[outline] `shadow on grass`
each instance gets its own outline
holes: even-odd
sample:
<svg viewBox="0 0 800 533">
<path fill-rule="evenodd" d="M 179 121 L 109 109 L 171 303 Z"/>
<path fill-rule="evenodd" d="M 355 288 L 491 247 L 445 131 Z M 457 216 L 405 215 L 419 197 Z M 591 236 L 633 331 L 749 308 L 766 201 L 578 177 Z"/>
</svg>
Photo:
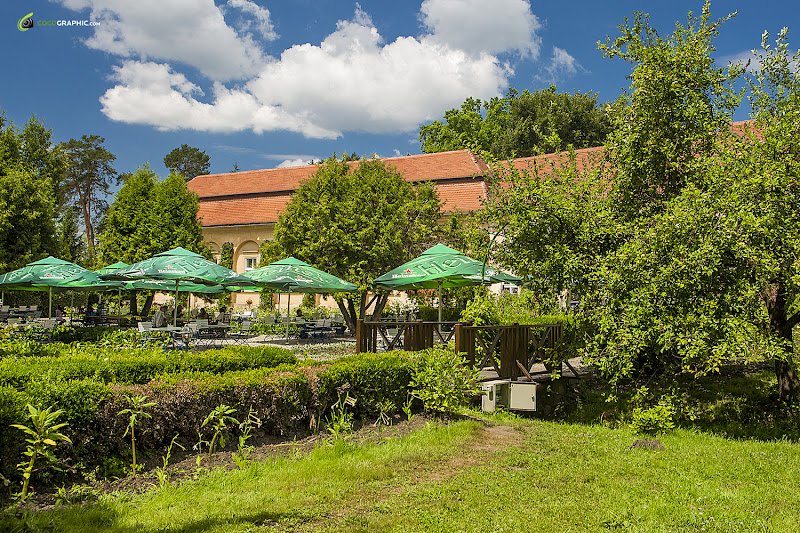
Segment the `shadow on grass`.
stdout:
<svg viewBox="0 0 800 533">
<path fill-rule="evenodd" d="M 293 528 L 312 521 L 319 520 L 323 515 L 306 510 L 292 510 L 284 512 L 275 512 L 265 511 L 251 514 L 226 517 L 207 518 L 182 525 L 150 527 L 144 525 L 124 526 L 120 524 L 120 516 L 112 505 L 99 503 L 86 506 L 76 506 L 58 509 L 54 511 L 24 512 L 5 511 L 0 517 L 0 531 L 12 533 L 78 531 L 98 531 L 124 533 L 153 533 L 157 532 L 180 533 L 193 533 L 206 531 L 228 525 L 245 525 L 270 528 L 276 527 L 285 528 Z M 148 522 L 146 515 L 137 518 L 142 522 Z"/>
</svg>

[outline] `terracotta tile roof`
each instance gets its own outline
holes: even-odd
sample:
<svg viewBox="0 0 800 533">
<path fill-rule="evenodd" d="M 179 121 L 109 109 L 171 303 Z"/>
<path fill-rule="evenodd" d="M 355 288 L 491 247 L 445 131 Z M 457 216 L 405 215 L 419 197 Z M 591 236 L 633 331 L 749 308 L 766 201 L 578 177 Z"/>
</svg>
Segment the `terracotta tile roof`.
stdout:
<svg viewBox="0 0 800 533">
<path fill-rule="evenodd" d="M 289 194 L 280 194 L 278 195 L 251 195 L 210 200 L 201 200 L 199 204 L 198 217 L 204 227 L 213 226 L 268 223 L 277 221 L 279 215 L 292 198 Z"/>
<path fill-rule="evenodd" d="M 291 193 L 243 195 L 200 199 L 198 215 L 204 227 L 232 225 L 275 223 L 291 199 Z M 462 179 L 435 182 L 435 186 L 442 204 L 442 211 L 448 213 L 457 211 L 470 212 L 480 209 L 486 196 L 486 188 L 483 180 L 475 179 Z"/>
<path fill-rule="evenodd" d="M 318 169 L 319 165 L 305 165 L 307 166 L 246 171 L 198 176 L 188 182 L 187 186 L 201 198 L 220 196 L 275 192 L 294 191 Z M 467 150 L 386 158 L 381 160 L 395 167 L 410 182 L 426 181 L 435 181 L 483 175 L 487 168 L 486 164 Z"/>
<path fill-rule="evenodd" d="M 546 154 L 538 156 L 528 157 L 515 159 L 508 162 L 500 163 L 501 167 L 510 165 L 519 170 L 528 170 L 532 171 L 536 169 L 544 172 L 563 165 L 569 161 L 570 153 L 566 151 L 556 153 Z M 602 162 L 606 150 L 604 146 L 597 147 L 578 149 L 574 151 L 577 170 L 582 171 L 594 167 Z"/>
<path fill-rule="evenodd" d="M 447 213 L 451 213 L 456 211 L 467 212 L 477 211 L 483 207 L 483 202 L 486 198 L 487 192 L 485 180 L 480 179 L 475 179 L 471 180 L 455 180 L 439 182 L 435 185 L 439 197 L 442 202 L 442 212 Z"/>
</svg>

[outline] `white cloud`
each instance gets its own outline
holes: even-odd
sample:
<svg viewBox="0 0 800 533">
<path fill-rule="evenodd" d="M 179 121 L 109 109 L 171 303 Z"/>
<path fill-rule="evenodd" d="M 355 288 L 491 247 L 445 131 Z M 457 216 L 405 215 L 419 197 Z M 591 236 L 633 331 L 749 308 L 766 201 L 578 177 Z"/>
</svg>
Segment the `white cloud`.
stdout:
<svg viewBox="0 0 800 533">
<path fill-rule="evenodd" d="M 561 79 L 572 76 L 579 72 L 584 70 L 573 56 L 564 49 L 554 46 L 553 52 L 547 65 L 543 69 L 543 73 L 535 77 L 539 80 L 552 83 Z"/>
<path fill-rule="evenodd" d="M 750 50 L 733 54 L 725 55 L 719 58 L 717 62 L 724 66 L 738 63 L 746 67 L 747 71 L 754 72 L 758 71 L 760 64 L 758 57 Z"/>
<path fill-rule="evenodd" d="M 246 28 L 238 32 L 225 22 L 222 11 L 210 0 L 61 0 L 65 6 L 74 10 L 89 9 L 91 18 L 99 22 L 94 34 L 84 42 L 89 47 L 123 57 L 144 60 L 160 60 L 180 63 L 194 67 L 212 80 L 223 81 L 248 78 L 256 74 L 266 60 L 255 38 Z M 259 29 L 269 25 L 268 12 L 255 12 L 246 0 L 232 0 L 231 5 L 256 18 Z"/>
<path fill-rule="evenodd" d="M 226 132 L 249 130 L 259 133 L 269 130 L 283 130 L 300 132 L 310 137 L 321 138 L 336 138 L 337 132 L 325 130 L 300 117 L 291 115 L 277 107 L 261 105 L 251 93 L 237 89 L 229 89 L 220 83 L 213 84 L 212 103 L 204 103 L 194 97 L 200 90 L 182 75 L 171 70 L 169 65 L 149 62 L 127 61 L 115 69 L 113 79 L 119 83 L 107 91 L 100 99 L 103 113 L 113 120 L 130 123 L 151 125 L 160 130 L 192 129 L 201 131 Z"/>
<path fill-rule="evenodd" d="M 526 0 L 493 0 L 489 3 L 485 0 L 426 0 L 421 4 L 420 13 L 421 22 L 432 32 L 430 38 L 435 41 L 476 55 L 483 53 L 494 54 L 514 50 L 530 55 L 534 58 L 538 57 L 542 39 L 536 33 L 541 27 L 539 20 L 532 12 L 530 2 Z"/>
<path fill-rule="evenodd" d="M 227 5 L 240 10 L 245 14 L 253 18 L 243 17 L 241 29 L 250 33 L 254 29 L 258 30 L 258 35 L 265 40 L 272 41 L 278 38 L 278 34 L 275 31 L 271 19 L 270 13 L 268 9 L 260 6 L 249 0 L 228 0 Z"/>
<path fill-rule="evenodd" d="M 262 104 L 277 105 L 293 115 L 302 116 L 326 130 L 349 131 L 363 131 L 377 133 L 413 130 L 420 122 L 440 116 L 443 110 L 457 105 L 468 96 L 486 98 L 500 93 L 507 83 L 508 72 L 494 56 L 484 54 L 476 58 L 465 52 L 428 41 L 407 37 L 401 37 L 384 46 L 376 28 L 362 14 L 353 20 L 339 22 L 336 30 L 318 46 L 307 44 L 294 46 L 283 52 L 279 60 L 266 65 L 258 77 L 247 84 L 247 88 Z"/>
<path fill-rule="evenodd" d="M 100 97 L 103 113 L 113 120 L 150 125 L 161 130 L 187 129 L 220 132 L 245 131 L 292 131 L 314 138 L 334 138 L 346 131 L 385 133 L 415 130 L 421 122 L 440 117 L 443 111 L 456 106 L 469 96 L 488 99 L 503 92 L 513 71 L 495 54 L 514 50 L 533 55 L 539 52 L 538 21 L 525 0 L 500 0 L 489 9 L 474 0 L 424 0 L 422 17 L 431 32 L 418 37 L 403 36 L 386 43 L 369 16 L 357 5 L 353 19 L 337 21 L 336 29 L 319 44 L 297 44 L 283 51 L 279 57 L 264 56 L 257 43 L 275 37 L 269 11 L 248 0 L 230 0 L 219 8 L 209 0 L 149 0 L 136 3 L 119 0 L 61 0 L 72 9 L 90 8 L 103 22 L 87 45 L 125 58 L 110 77 L 115 84 Z M 198 68 L 211 87 L 204 95 L 199 83 L 180 70 L 180 63 Z M 472 35 L 473 39 L 459 39 L 454 24 L 463 23 L 465 36 L 482 24 L 494 30 Z M 454 22 L 444 16 L 458 6 L 464 12 Z M 239 23 L 236 31 L 229 25 L 238 14 L 250 21 Z"/>
<path fill-rule="evenodd" d="M 276 168 L 284 168 L 293 167 L 304 166 L 308 165 L 312 163 L 312 159 L 306 159 L 299 158 L 295 159 L 289 159 L 285 160 L 278 164 Z"/>
<path fill-rule="evenodd" d="M 316 155 L 304 154 L 262 154 L 263 159 L 283 161 L 288 160 L 300 160 L 309 161 L 322 159 Z"/>
</svg>

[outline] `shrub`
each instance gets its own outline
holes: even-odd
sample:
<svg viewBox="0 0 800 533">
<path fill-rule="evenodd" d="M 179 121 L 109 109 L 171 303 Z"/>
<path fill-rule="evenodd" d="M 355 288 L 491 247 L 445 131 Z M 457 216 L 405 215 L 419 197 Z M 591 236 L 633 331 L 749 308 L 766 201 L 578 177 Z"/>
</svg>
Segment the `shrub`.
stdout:
<svg viewBox="0 0 800 533">
<path fill-rule="evenodd" d="M 25 407 L 29 400 L 27 394 L 20 392 L 13 388 L 0 386 L 0 475 L 6 478 L 14 477 L 15 466 L 24 448 L 22 436 L 10 429 L 11 424 L 20 422 L 24 419 Z"/>
<path fill-rule="evenodd" d="M 423 402 L 424 407 L 428 411 L 441 414 L 454 413 L 467 406 L 471 397 L 479 393 L 480 389 L 478 385 L 479 370 L 466 365 L 460 354 L 450 350 L 433 348 L 420 352 L 416 355 L 412 372 L 412 394 Z"/>
<path fill-rule="evenodd" d="M 0 342 L 0 359 L 12 357 L 34 357 L 57 356 L 64 347 L 56 344 L 46 344 L 31 340 L 18 340 L 6 339 Z"/>
<path fill-rule="evenodd" d="M 347 388 L 349 395 L 358 400 L 352 411 L 356 417 L 375 416 L 378 412 L 377 406 L 383 400 L 389 400 L 396 406 L 401 406 L 408 396 L 411 379 L 412 361 L 408 353 L 396 351 L 378 355 L 369 353 L 364 353 L 340 359 L 330 365 L 318 374 L 318 398 L 320 411 L 325 411 L 338 400 L 338 389 Z"/>
<path fill-rule="evenodd" d="M 631 425 L 636 432 L 647 435 L 655 435 L 673 430 L 675 426 L 674 420 L 675 410 L 672 404 L 667 400 L 662 400 L 655 406 L 647 409 L 639 407 L 633 409 Z"/>
<path fill-rule="evenodd" d="M 236 370 L 275 367 L 284 364 L 296 364 L 297 358 L 287 350 L 271 347 L 234 347 L 198 352 L 167 353 L 159 349 L 111 349 L 99 347 L 71 347 L 64 350 L 60 356 L 40 357 L 35 359 L 11 357 L 0 360 L 0 386 L 7 385 L 23 390 L 29 382 L 44 379 L 50 381 L 60 381 L 90 378 L 105 383 L 146 383 L 159 374 L 192 371 L 220 373 Z"/>
</svg>

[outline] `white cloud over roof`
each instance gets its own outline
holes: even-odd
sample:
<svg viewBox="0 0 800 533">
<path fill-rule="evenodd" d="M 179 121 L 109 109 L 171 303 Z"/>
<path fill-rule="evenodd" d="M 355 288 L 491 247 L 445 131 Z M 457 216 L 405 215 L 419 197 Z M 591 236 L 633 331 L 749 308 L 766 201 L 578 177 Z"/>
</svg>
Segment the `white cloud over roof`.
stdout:
<svg viewBox="0 0 800 533">
<path fill-rule="evenodd" d="M 215 132 L 254 131 L 292 131 L 313 138 L 335 138 L 347 131 L 378 133 L 412 131 L 422 122 L 441 116 L 443 110 L 457 106 L 468 96 L 487 98 L 500 94 L 507 86 L 512 70 L 498 56 L 506 51 L 535 57 L 539 52 L 538 21 L 526 0 L 424 0 L 419 16 L 427 31 L 419 36 L 402 36 L 385 43 L 371 17 L 357 5 L 353 19 L 337 21 L 336 28 L 318 44 L 305 43 L 291 46 L 275 58 L 265 54 L 259 44 L 277 37 L 268 9 L 248 0 L 230 0 L 219 7 L 210 0 L 62 0 L 63 5 L 76 10 L 90 9 L 92 17 L 102 21 L 85 45 L 121 57 L 110 76 L 113 85 L 100 98 L 103 113 L 112 120 L 152 126 L 160 130 L 186 129 Z M 185 66 L 195 67 L 211 90 L 205 94 Z"/>
</svg>

